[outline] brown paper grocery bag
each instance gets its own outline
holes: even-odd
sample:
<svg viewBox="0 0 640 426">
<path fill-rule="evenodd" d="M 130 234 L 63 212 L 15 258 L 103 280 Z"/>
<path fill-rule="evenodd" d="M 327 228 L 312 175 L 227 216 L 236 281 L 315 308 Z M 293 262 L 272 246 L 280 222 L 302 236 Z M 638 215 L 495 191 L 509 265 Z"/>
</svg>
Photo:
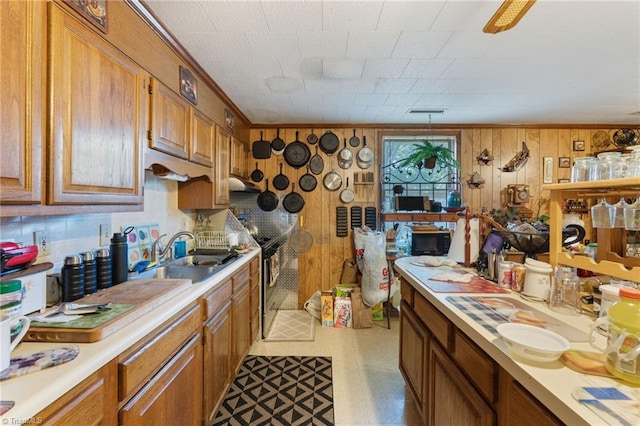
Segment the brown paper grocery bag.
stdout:
<svg viewBox="0 0 640 426">
<path fill-rule="evenodd" d="M 352 319 L 353 317 L 353 328 L 358 329 L 367 328 L 371 328 L 373 324 L 372 313 L 372 308 L 364 304 L 361 295 L 360 288 L 356 287 L 351 293 Z"/>
<path fill-rule="evenodd" d="M 346 284 L 357 283 L 358 271 L 357 265 L 355 259 L 348 259 L 343 262 L 343 266 L 342 271 L 340 282 L 342 284 Z"/>
</svg>

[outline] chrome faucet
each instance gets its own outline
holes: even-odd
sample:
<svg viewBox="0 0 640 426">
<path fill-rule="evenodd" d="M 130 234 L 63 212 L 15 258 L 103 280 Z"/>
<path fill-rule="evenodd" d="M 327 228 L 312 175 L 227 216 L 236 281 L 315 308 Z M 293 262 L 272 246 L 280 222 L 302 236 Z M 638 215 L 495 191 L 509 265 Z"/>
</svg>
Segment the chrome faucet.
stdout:
<svg viewBox="0 0 640 426">
<path fill-rule="evenodd" d="M 176 239 L 182 236 L 187 236 L 191 238 L 191 239 L 195 239 L 195 235 L 191 232 L 187 231 L 180 231 L 172 236 L 164 249 L 159 248 L 160 240 L 168 234 L 163 234 L 158 237 L 152 244 L 151 249 L 151 262 L 157 262 L 167 255 L 167 254 L 172 248 L 172 246 Z"/>
</svg>

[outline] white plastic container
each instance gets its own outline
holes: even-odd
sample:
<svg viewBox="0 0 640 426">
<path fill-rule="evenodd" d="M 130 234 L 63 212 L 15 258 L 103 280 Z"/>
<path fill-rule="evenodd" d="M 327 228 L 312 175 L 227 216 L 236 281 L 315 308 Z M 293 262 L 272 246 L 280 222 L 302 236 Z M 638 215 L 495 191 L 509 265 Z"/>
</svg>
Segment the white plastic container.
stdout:
<svg viewBox="0 0 640 426">
<path fill-rule="evenodd" d="M 545 262 L 538 261 L 534 259 L 527 258 L 525 262 L 526 273 L 524 286 L 522 292 L 522 296 L 537 301 L 544 301 L 548 299 L 550 290 L 551 276 L 553 269 L 551 265 Z"/>
<path fill-rule="evenodd" d="M 604 317 L 608 315 L 608 310 L 612 304 L 620 299 L 619 295 L 620 287 L 612 285 L 600 285 L 599 288 L 602 294 L 600 310 L 599 317 Z"/>
</svg>

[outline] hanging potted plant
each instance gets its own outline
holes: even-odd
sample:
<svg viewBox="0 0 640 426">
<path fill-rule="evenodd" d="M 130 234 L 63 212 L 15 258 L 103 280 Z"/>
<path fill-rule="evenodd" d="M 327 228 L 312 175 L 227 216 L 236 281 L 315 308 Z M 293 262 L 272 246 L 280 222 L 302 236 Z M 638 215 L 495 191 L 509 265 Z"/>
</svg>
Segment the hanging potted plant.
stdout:
<svg viewBox="0 0 640 426">
<path fill-rule="evenodd" d="M 429 169 L 431 169 L 435 167 L 437 163 L 444 167 L 450 166 L 458 169 L 460 168 L 460 164 L 454 157 L 453 151 L 444 145 L 434 144 L 427 140 L 422 141 L 424 142 L 413 144 L 414 149 L 407 158 L 403 160 L 400 166 L 405 167 L 413 165 L 419 165 Z"/>
</svg>

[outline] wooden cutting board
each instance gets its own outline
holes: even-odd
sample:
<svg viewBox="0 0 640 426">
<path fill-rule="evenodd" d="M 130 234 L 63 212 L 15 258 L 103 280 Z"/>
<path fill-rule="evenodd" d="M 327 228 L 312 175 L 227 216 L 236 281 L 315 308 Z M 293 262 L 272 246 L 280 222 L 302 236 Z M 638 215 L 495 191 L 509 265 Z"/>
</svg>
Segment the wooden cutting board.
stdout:
<svg viewBox="0 0 640 426">
<path fill-rule="evenodd" d="M 94 328 L 62 328 L 58 323 L 55 327 L 37 326 L 31 326 L 24 339 L 30 341 L 89 343 L 99 341 L 119 330 L 143 315 L 191 287 L 191 281 L 182 279 L 166 279 L 161 280 L 153 279 L 138 279 L 122 283 L 77 300 L 73 303 L 100 303 L 133 304 L 135 307 L 108 321 Z"/>
</svg>

